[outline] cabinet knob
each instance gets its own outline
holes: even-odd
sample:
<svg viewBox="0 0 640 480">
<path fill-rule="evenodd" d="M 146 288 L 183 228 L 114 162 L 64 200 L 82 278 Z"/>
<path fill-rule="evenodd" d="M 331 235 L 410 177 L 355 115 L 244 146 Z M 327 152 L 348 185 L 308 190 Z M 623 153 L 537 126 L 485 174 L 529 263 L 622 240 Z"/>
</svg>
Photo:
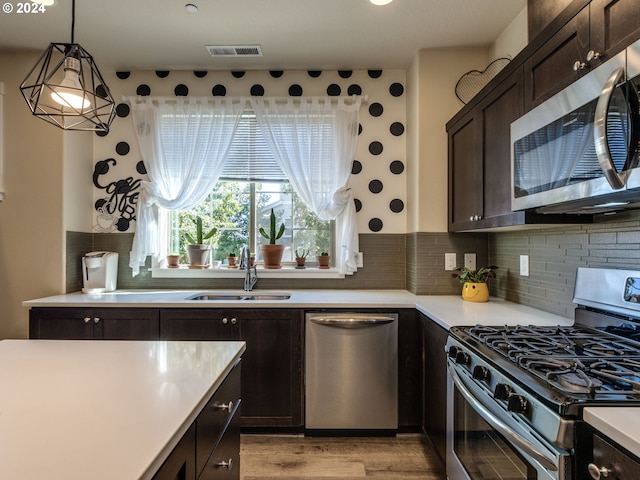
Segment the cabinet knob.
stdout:
<svg viewBox="0 0 640 480">
<path fill-rule="evenodd" d="M 599 467 L 593 463 L 588 464 L 588 470 L 591 477 L 595 480 L 599 480 L 602 478 L 608 478 L 611 471 L 605 467 Z"/>
<path fill-rule="evenodd" d="M 237 320 L 234 316 L 231 320 L 231 324 L 235 325 L 236 323 L 237 325 Z"/>
<path fill-rule="evenodd" d="M 226 411 L 230 413 L 233 409 L 233 403 L 234 402 L 230 401 L 229 402 L 225 404 L 226 403 L 215 402 L 211 407 L 217 410 L 221 410 Z"/>
<path fill-rule="evenodd" d="M 226 468 L 229 470 L 231 470 L 233 465 L 232 459 L 230 457 L 228 461 L 217 461 L 214 465 L 219 468 Z"/>
<path fill-rule="evenodd" d="M 585 69 L 587 66 L 588 65 L 584 62 L 579 61 L 581 60 L 577 60 L 573 65 L 573 71 L 577 72 L 577 71 Z"/>
<path fill-rule="evenodd" d="M 228 318 L 224 317 L 222 320 L 222 322 L 224 325 L 228 324 Z"/>
<path fill-rule="evenodd" d="M 84 320 L 85 325 L 86 324 L 90 323 L 91 319 L 91 317 L 84 317 L 83 322 Z"/>
<path fill-rule="evenodd" d="M 93 320 L 96 325 L 98 323 L 102 320 L 98 317 L 95 317 Z"/>
<path fill-rule="evenodd" d="M 590 62 L 594 60 L 598 59 L 602 56 L 601 52 L 597 52 L 593 50 L 590 50 L 587 54 L 587 61 Z"/>
</svg>

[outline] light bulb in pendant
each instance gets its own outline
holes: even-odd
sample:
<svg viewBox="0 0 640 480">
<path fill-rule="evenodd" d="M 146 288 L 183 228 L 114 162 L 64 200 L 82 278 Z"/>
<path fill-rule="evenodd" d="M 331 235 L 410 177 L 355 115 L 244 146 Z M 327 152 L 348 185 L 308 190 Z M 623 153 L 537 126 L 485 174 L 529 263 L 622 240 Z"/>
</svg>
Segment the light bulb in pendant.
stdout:
<svg viewBox="0 0 640 480">
<path fill-rule="evenodd" d="M 80 61 L 72 57 L 66 57 L 64 61 L 64 77 L 60 85 L 52 88 L 51 98 L 57 103 L 64 106 L 70 107 L 76 110 L 87 109 L 91 104 L 84 91 L 79 79 L 80 67 Z"/>
</svg>

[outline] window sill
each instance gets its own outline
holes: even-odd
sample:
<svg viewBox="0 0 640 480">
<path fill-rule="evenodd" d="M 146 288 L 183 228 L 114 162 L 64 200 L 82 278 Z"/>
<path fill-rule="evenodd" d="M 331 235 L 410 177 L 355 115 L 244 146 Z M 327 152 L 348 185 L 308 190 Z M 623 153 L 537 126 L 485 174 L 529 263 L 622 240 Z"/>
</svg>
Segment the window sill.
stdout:
<svg viewBox="0 0 640 480">
<path fill-rule="evenodd" d="M 178 268 L 150 268 L 152 278 L 243 278 L 246 272 L 242 269 L 230 269 L 225 267 L 205 269 L 190 269 L 185 265 Z M 303 278 L 316 279 L 338 279 L 345 278 L 345 274 L 340 274 L 337 268 L 321 269 L 314 267 L 308 267 L 304 269 L 298 269 L 294 267 L 283 266 L 281 269 L 266 269 L 258 267 L 257 272 L 259 278 L 295 278 L 299 279 Z"/>
</svg>

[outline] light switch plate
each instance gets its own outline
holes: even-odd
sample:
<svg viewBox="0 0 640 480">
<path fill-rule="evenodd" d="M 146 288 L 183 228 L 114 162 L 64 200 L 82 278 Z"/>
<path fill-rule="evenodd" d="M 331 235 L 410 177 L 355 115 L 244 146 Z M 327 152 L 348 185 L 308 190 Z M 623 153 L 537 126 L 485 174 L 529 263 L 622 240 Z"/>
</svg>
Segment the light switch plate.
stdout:
<svg viewBox="0 0 640 480">
<path fill-rule="evenodd" d="M 357 257 L 357 268 L 363 268 L 363 254 L 362 252 L 358 252 Z"/>
<path fill-rule="evenodd" d="M 520 275 L 523 276 L 529 276 L 529 256 L 527 255 L 520 255 Z"/>
<path fill-rule="evenodd" d="M 445 270 L 451 271 L 455 269 L 456 267 L 457 260 L 456 259 L 456 253 L 445 253 Z"/>
<path fill-rule="evenodd" d="M 470 269 L 471 270 L 476 270 L 476 254 L 474 253 L 465 253 L 464 256 L 464 266 Z"/>
</svg>

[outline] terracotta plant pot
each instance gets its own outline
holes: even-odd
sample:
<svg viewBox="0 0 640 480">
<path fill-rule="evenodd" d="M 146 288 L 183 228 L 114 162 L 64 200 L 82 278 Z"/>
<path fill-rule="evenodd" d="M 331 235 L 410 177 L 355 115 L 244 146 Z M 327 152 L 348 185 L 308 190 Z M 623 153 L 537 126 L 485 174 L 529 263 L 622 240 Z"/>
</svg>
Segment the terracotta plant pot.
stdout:
<svg viewBox="0 0 640 480">
<path fill-rule="evenodd" d="M 228 262 L 228 268 L 237 268 L 237 257 L 235 257 L 229 256 L 228 258 L 227 256 Z"/>
<path fill-rule="evenodd" d="M 318 264 L 318 268 L 323 269 L 327 269 L 329 268 L 330 256 L 326 255 L 318 255 L 317 258 Z"/>
<path fill-rule="evenodd" d="M 296 257 L 296 264 L 298 265 L 295 267 L 299 269 L 306 268 L 305 266 L 306 258 L 304 257 Z"/>
<path fill-rule="evenodd" d="M 262 257 L 264 264 L 264 269 L 280 269 L 281 267 L 282 256 L 284 251 L 284 245 L 278 244 L 261 244 L 260 247 Z"/>
<path fill-rule="evenodd" d="M 173 255 L 167 255 L 167 264 L 168 268 L 178 268 L 179 266 L 179 261 L 180 255 L 175 255 L 171 254 Z"/>
<path fill-rule="evenodd" d="M 465 301 L 476 302 L 487 302 L 489 299 L 489 294 L 488 285 L 485 283 L 480 283 L 464 282 L 462 290 L 462 297 Z"/>
<path fill-rule="evenodd" d="M 211 249 L 210 245 L 200 244 L 188 244 L 186 248 L 189 259 L 190 265 L 197 266 L 203 266 L 208 264 L 209 257 Z"/>
</svg>

